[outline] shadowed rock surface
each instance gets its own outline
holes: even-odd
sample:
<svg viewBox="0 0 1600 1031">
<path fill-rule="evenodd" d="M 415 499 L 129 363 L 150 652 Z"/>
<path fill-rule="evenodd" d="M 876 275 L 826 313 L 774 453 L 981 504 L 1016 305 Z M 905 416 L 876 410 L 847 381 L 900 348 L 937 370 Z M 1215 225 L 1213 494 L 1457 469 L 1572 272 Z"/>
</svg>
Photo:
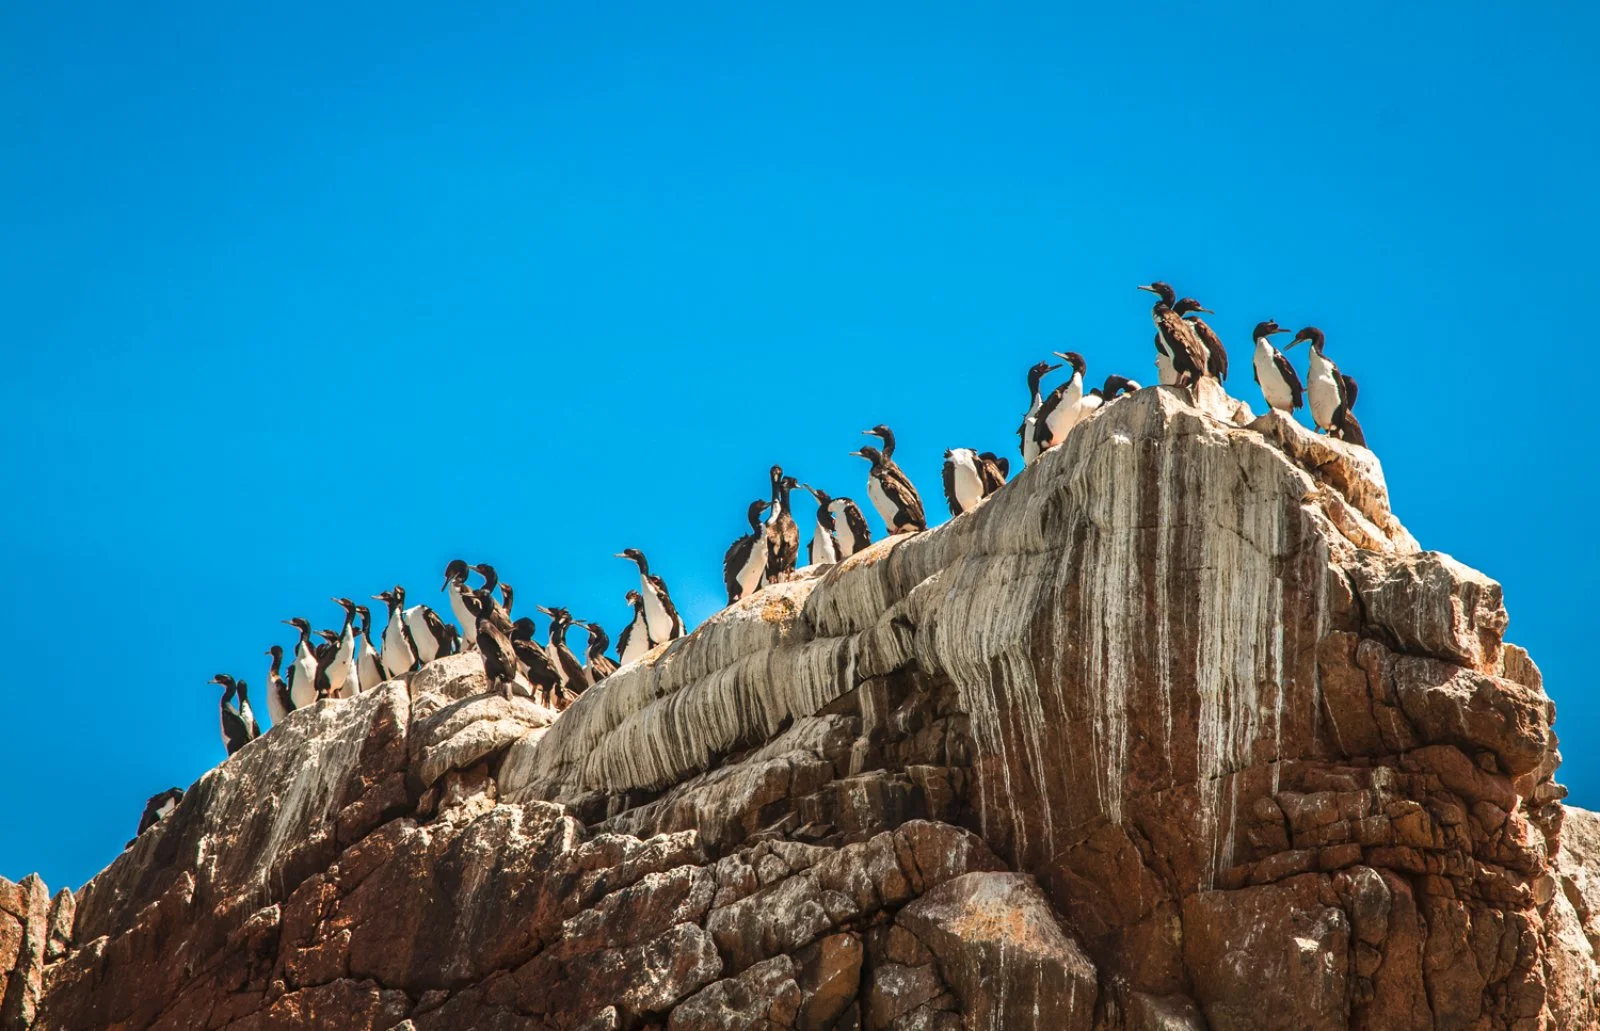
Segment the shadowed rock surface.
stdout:
<svg viewBox="0 0 1600 1031">
<path fill-rule="evenodd" d="M 1422 551 L 1393 515 L 1375 458 L 1272 414 L 1252 421 L 1226 398 L 1150 388 L 1109 406 L 974 512 L 760 592 L 588 691 L 563 714 L 487 692 L 477 656 L 454 656 L 363 696 L 301 710 L 198 781 L 179 806 L 80 891 L 51 897 L 36 878 L 0 885 L 0 1029 L 162 1028 L 579 1029 L 1064 1029 L 1068 1031 L 1192 1031 L 1254 1028 L 1567 1029 L 1595 1027 L 1600 1009 L 1600 817 L 1561 805 L 1553 709 L 1529 656 L 1503 639 L 1507 621 L 1498 584 L 1440 554 Z"/>
</svg>

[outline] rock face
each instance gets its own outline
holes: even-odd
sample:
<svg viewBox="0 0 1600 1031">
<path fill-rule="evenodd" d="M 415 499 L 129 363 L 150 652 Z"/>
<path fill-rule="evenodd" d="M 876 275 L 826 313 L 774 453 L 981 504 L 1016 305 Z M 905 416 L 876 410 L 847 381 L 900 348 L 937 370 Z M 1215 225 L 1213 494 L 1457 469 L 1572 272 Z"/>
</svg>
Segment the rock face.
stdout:
<svg viewBox="0 0 1600 1031">
<path fill-rule="evenodd" d="M 564 714 L 487 694 L 476 656 L 454 656 L 354 700 L 301 711 L 197 782 L 178 808 L 75 895 L 0 881 L 0 1028 L 953 1029 L 1188 1031 L 1239 1029 L 1576 1029 L 1600 1024 L 1600 816 L 1561 806 L 1553 710 L 1530 658 L 1502 637 L 1507 621 L 1498 584 L 1416 544 L 1392 514 L 1375 459 L 1273 414 L 1251 422 L 1215 398 L 1197 410 L 1171 389 L 1148 389 L 1110 405 L 973 513 L 762 591 L 590 690 Z"/>
</svg>

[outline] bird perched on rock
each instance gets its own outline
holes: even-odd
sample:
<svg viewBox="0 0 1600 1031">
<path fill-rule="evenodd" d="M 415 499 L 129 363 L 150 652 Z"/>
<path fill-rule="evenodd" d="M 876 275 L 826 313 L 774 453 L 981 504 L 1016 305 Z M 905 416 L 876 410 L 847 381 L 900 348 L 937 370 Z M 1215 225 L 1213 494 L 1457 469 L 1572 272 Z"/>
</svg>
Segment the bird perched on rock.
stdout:
<svg viewBox="0 0 1600 1031">
<path fill-rule="evenodd" d="M 441 591 L 447 593 L 451 609 L 461 629 L 461 637 L 465 642 L 466 650 L 472 650 L 476 645 L 476 616 L 463 599 L 468 590 L 466 585 L 469 574 L 469 567 L 463 559 L 454 559 L 449 562 L 445 568 Z"/>
<path fill-rule="evenodd" d="M 769 557 L 767 538 L 769 528 L 762 524 L 761 515 L 769 506 L 768 501 L 756 500 L 749 505 L 746 515 L 752 532 L 738 538 L 726 551 L 722 568 L 729 605 L 759 590 L 766 582 Z"/>
<path fill-rule="evenodd" d="M 475 636 L 482 659 L 487 682 L 490 690 L 502 692 L 508 700 L 516 694 L 533 697 L 534 692 L 531 686 L 521 674 L 520 664 L 511 640 L 495 623 L 487 619 L 480 619 L 475 629 Z"/>
<path fill-rule="evenodd" d="M 1039 452 L 1036 427 L 1037 417 L 1043 402 L 1040 386 L 1043 376 L 1062 366 L 1042 361 L 1032 366 L 1028 373 L 1028 382 L 1030 393 L 1030 403 L 1018 432 L 1021 439 L 1021 454 L 1026 465 L 1037 459 Z"/>
<path fill-rule="evenodd" d="M 831 498 L 826 507 L 832 516 L 832 522 L 839 560 L 845 559 L 867 548 L 872 542 L 870 529 L 861 510 L 850 497 Z"/>
<path fill-rule="evenodd" d="M 836 531 L 835 514 L 828 508 L 833 499 L 825 492 L 806 485 L 802 487 L 815 499 L 817 507 L 816 519 L 811 540 L 808 546 L 808 565 L 834 564 L 840 559 L 839 544 Z"/>
<path fill-rule="evenodd" d="M 357 636 L 357 690 L 361 692 L 372 690 L 386 679 L 382 671 L 379 652 L 371 640 L 371 613 L 367 606 L 357 605 L 355 611 L 360 620 Z"/>
<path fill-rule="evenodd" d="M 979 472 L 983 483 L 983 493 L 985 497 L 992 494 L 1005 484 L 1009 475 L 1009 460 L 992 452 L 982 452 L 977 456 Z"/>
<path fill-rule="evenodd" d="M 330 599 L 344 611 L 345 616 L 342 628 L 338 636 L 336 649 L 327 666 L 328 692 L 331 697 L 348 698 L 356 695 L 359 684 L 357 646 L 354 625 L 356 616 L 354 602 L 347 598 L 337 597 Z"/>
<path fill-rule="evenodd" d="M 1084 383 L 1086 364 L 1081 355 L 1075 352 L 1062 352 L 1056 354 L 1072 367 L 1073 372 L 1068 381 L 1058 386 L 1042 403 L 1036 421 L 1035 430 L 1039 452 L 1047 451 L 1057 446 L 1065 440 L 1068 433 L 1087 417 L 1098 404 L 1098 400 L 1086 402 Z"/>
<path fill-rule="evenodd" d="M 1255 380 L 1270 408 L 1290 414 L 1302 406 L 1304 390 L 1298 374 L 1286 356 L 1271 343 L 1271 337 L 1289 331 L 1270 319 L 1257 324 L 1252 332 L 1254 347 L 1252 366 Z"/>
<path fill-rule="evenodd" d="M 317 700 L 333 697 L 331 682 L 331 669 L 339 649 L 339 634 L 327 629 L 317 630 L 315 635 L 323 639 L 323 643 L 313 648 L 317 663 L 317 670 L 315 679 Z"/>
<path fill-rule="evenodd" d="M 538 610 L 549 618 L 548 638 L 546 650 L 560 676 L 559 690 L 574 696 L 580 694 L 590 686 L 586 672 L 580 660 L 567 644 L 565 639 L 567 630 L 573 623 L 570 611 L 561 607 L 536 606 Z"/>
<path fill-rule="evenodd" d="M 291 665 L 288 682 L 293 708 L 303 708 L 312 704 L 319 696 L 318 688 L 319 666 L 316 650 L 311 641 L 310 623 L 301 616 L 282 621 L 298 630 L 299 637 L 294 653 L 294 661 Z"/>
<path fill-rule="evenodd" d="M 1208 324 L 1198 317 L 1198 313 L 1215 314 L 1212 310 L 1205 308 L 1195 298 L 1182 298 L 1174 305 L 1173 310 L 1187 322 L 1199 339 L 1206 353 L 1205 373 L 1220 381 L 1226 380 L 1228 369 L 1228 356 L 1220 338 Z"/>
<path fill-rule="evenodd" d="M 1347 384 L 1338 367 L 1325 354 L 1325 335 L 1319 328 L 1312 326 L 1301 329 L 1289 345 L 1290 349 L 1304 342 L 1310 342 L 1311 354 L 1307 388 L 1313 421 L 1318 428 L 1328 432 L 1334 429 L 1334 412 L 1342 405 L 1353 407 L 1353 398 L 1346 399 Z"/>
<path fill-rule="evenodd" d="M 141 835 L 151 827 L 174 811 L 182 800 L 185 793 L 181 788 L 172 787 L 151 797 L 146 803 L 139 822 L 137 834 Z"/>
<path fill-rule="evenodd" d="M 404 626 L 415 649 L 418 663 L 424 665 L 442 656 L 456 653 L 461 642 L 456 628 L 445 622 L 436 611 L 423 603 L 404 609 L 403 620 Z M 400 596 L 403 603 L 403 590 Z"/>
<path fill-rule="evenodd" d="M 500 585 L 498 574 L 494 567 L 486 563 L 480 563 L 470 567 L 483 577 L 485 582 L 480 588 L 466 590 L 463 595 L 463 601 L 476 617 L 491 619 L 501 630 L 503 634 L 509 634 L 512 623 L 508 610 L 501 603 L 502 593 L 496 590 Z M 478 604 L 474 607 L 466 596 L 467 592 L 476 597 Z"/>
<path fill-rule="evenodd" d="M 650 648 L 676 639 L 684 635 L 684 624 L 670 596 L 663 578 L 650 573 L 647 559 L 639 549 L 630 548 L 614 556 L 634 562 L 638 569 L 640 580 L 640 592 Z"/>
<path fill-rule="evenodd" d="M 387 610 L 387 621 L 381 637 L 380 663 L 387 677 L 396 678 L 410 671 L 418 664 L 417 649 L 405 621 L 404 606 L 405 591 L 401 585 L 371 597 L 385 603 Z"/>
<path fill-rule="evenodd" d="M 513 648 L 524 677 L 533 689 L 533 697 L 542 704 L 551 707 L 561 707 L 558 697 L 562 676 L 546 649 L 536 642 L 536 628 L 532 618 L 522 617 L 515 621 L 510 637 Z"/>
<path fill-rule="evenodd" d="M 770 470 L 771 500 L 766 523 L 765 538 L 766 561 L 765 576 L 767 582 L 778 582 L 790 576 L 795 569 L 799 550 L 799 532 L 790 510 L 790 492 L 799 485 L 795 478 L 784 475 L 781 466 L 773 465 Z"/>
<path fill-rule="evenodd" d="M 920 496 L 907 476 L 893 460 L 896 441 L 893 432 L 883 423 L 863 432 L 863 435 L 878 436 L 883 444 L 883 452 L 871 446 L 865 446 L 850 454 L 868 460 L 871 465 L 867 484 L 868 494 L 891 534 L 922 531 L 928 528 Z"/>
<path fill-rule="evenodd" d="M 1151 316 L 1156 329 L 1157 364 L 1160 382 L 1165 385 L 1190 386 L 1205 374 L 1207 369 L 1207 357 L 1204 346 L 1191 324 L 1185 321 L 1175 309 L 1175 293 L 1169 284 L 1158 281 L 1147 285 L 1141 285 L 1137 289 L 1158 294 L 1158 300 L 1152 308 Z"/>
<path fill-rule="evenodd" d="M 280 672 L 283 655 L 281 646 L 274 644 L 264 653 L 272 658 L 268 678 L 267 700 L 269 717 L 273 726 L 277 726 L 295 707 L 288 684 Z"/>
<path fill-rule="evenodd" d="M 985 495 L 984 475 L 976 451 L 966 448 L 953 448 L 945 451 L 942 473 L 944 493 L 951 516 L 959 516 L 974 509 Z"/>
<path fill-rule="evenodd" d="M 216 674 L 208 683 L 224 687 L 224 691 L 219 703 L 219 716 L 221 737 L 228 755 L 232 755 L 261 734 L 259 727 L 248 702 L 247 685 L 244 681 L 236 681 L 227 674 Z M 237 707 L 229 704 L 237 697 Z"/>
<path fill-rule="evenodd" d="M 638 591 L 630 590 L 624 595 L 632 610 L 632 615 L 629 623 L 618 636 L 619 664 L 627 665 L 648 653 L 650 645 L 643 600 Z"/>
<path fill-rule="evenodd" d="M 574 625 L 584 628 L 588 634 L 585 668 L 590 685 L 599 683 L 616 671 L 618 663 L 607 655 L 610 644 L 609 637 L 603 628 L 596 623 L 574 620 Z"/>
</svg>

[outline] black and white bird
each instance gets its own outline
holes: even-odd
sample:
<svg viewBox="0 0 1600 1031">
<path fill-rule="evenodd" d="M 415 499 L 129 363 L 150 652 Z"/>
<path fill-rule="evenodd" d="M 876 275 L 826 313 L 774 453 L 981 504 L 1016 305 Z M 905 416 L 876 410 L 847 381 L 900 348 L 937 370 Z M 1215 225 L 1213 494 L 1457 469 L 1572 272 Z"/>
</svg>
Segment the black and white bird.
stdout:
<svg viewBox="0 0 1600 1031">
<path fill-rule="evenodd" d="M 650 649 L 649 636 L 646 622 L 644 602 L 638 591 L 629 589 L 625 596 L 632 609 L 632 615 L 628 624 L 619 635 L 618 648 L 618 660 L 620 665 L 626 665 L 644 656 Z"/>
<path fill-rule="evenodd" d="M 1199 339 L 1206 353 L 1206 374 L 1220 381 L 1226 381 L 1228 370 L 1228 358 L 1226 350 L 1219 336 L 1208 324 L 1198 317 L 1198 313 L 1216 314 L 1210 309 L 1204 308 L 1195 298 L 1182 298 L 1172 308 L 1188 323 Z"/>
<path fill-rule="evenodd" d="M 290 668 L 288 682 L 293 708 L 297 709 L 307 707 L 319 698 L 317 685 L 319 666 L 315 649 L 311 641 L 311 629 L 308 621 L 300 616 L 282 622 L 295 628 L 300 635 L 294 650 L 294 660 Z"/>
<path fill-rule="evenodd" d="M 768 528 L 761 521 L 762 514 L 769 506 L 768 501 L 756 500 L 747 508 L 747 518 L 752 532 L 738 538 L 726 551 L 723 564 L 723 574 L 729 605 L 757 591 L 765 584 L 769 555 L 767 543 Z"/>
<path fill-rule="evenodd" d="M 983 452 L 978 455 L 978 466 L 983 485 L 983 493 L 985 497 L 1000 489 L 1006 482 L 1009 475 L 1010 464 L 1009 460 L 992 452 Z"/>
<path fill-rule="evenodd" d="M 357 661 L 358 691 L 363 692 L 371 690 L 387 679 L 383 672 L 378 648 L 371 641 L 371 614 L 368 606 L 356 605 L 356 612 L 360 620 L 358 631 L 358 650 Z"/>
<path fill-rule="evenodd" d="M 332 630 L 325 629 L 316 631 L 315 635 L 323 639 L 323 643 L 315 646 L 313 650 L 317 661 L 317 670 L 315 682 L 318 700 L 333 697 L 331 686 L 331 668 L 339 647 L 340 635 Z"/>
<path fill-rule="evenodd" d="M 1356 381 L 1352 377 L 1343 376 L 1346 400 L 1333 412 L 1331 434 L 1341 440 L 1366 448 L 1367 444 L 1363 429 L 1352 411 L 1357 391 Z"/>
<path fill-rule="evenodd" d="M 498 574 L 494 567 L 486 563 L 480 563 L 470 567 L 486 580 L 483 585 L 475 590 L 467 589 L 477 596 L 479 604 L 475 609 L 475 614 L 491 619 L 504 633 L 509 635 L 512 624 L 508 609 L 503 606 L 501 600 L 504 594 L 496 590 L 500 585 Z"/>
<path fill-rule="evenodd" d="M 955 448 L 945 450 L 942 474 L 944 493 L 951 516 L 958 516 L 975 509 L 985 495 L 984 475 L 977 452 L 968 448 Z"/>
<path fill-rule="evenodd" d="M 799 550 L 799 532 L 790 508 L 790 493 L 799 485 L 795 478 L 784 475 L 781 466 L 773 465 L 770 470 L 771 498 L 765 529 L 766 561 L 765 576 L 766 582 L 778 582 L 788 578 L 795 571 Z"/>
<path fill-rule="evenodd" d="M 666 584 L 662 578 L 649 572 L 648 561 L 642 552 L 634 548 L 630 548 L 614 556 L 634 562 L 638 569 L 645 621 L 650 648 L 676 639 L 684 635 L 684 624 L 671 600 Z"/>
<path fill-rule="evenodd" d="M 1257 324 L 1252 332 L 1254 347 L 1252 363 L 1254 377 L 1269 407 L 1288 414 L 1302 406 L 1304 390 L 1298 373 L 1285 355 L 1272 344 L 1270 337 L 1289 331 L 1270 319 Z"/>
<path fill-rule="evenodd" d="M 269 717 L 273 726 L 278 726 L 295 707 L 287 681 L 280 673 L 283 654 L 281 646 L 274 644 L 264 653 L 272 658 L 268 676 L 267 701 Z"/>
<path fill-rule="evenodd" d="M 1098 400 L 1086 401 L 1084 382 L 1086 364 L 1081 355 L 1075 352 L 1060 352 L 1056 354 L 1074 369 L 1069 380 L 1057 387 L 1043 402 L 1036 420 L 1035 431 L 1038 448 L 1041 453 L 1060 445 L 1071 430 L 1089 416 L 1098 404 Z"/>
<path fill-rule="evenodd" d="M 850 454 L 868 460 L 871 465 L 867 484 L 868 496 L 883 519 L 891 534 L 922 531 L 928 527 L 921 498 L 909 479 L 893 460 L 895 441 L 894 433 L 885 424 L 880 424 L 862 434 L 879 437 L 883 444 L 882 452 L 872 446 L 865 446 Z"/>
<path fill-rule="evenodd" d="M 347 598 L 337 597 L 330 599 L 344 611 L 345 617 L 338 639 L 338 645 L 328 667 L 328 690 L 331 697 L 344 699 L 356 695 L 359 685 L 357 644 L 354 626 L 356 615 L 354 602 Z"/>
<path fill-rule="evenodd" d="M 140 835 L 173 812 L 184 797 L 184 791 L 176 786 L 149 798 L 140 817 L 137 833 Z"/>
<path fill-rule="evenodd" d="M 227 674 L 217 674 L 208 683 L 224 687 L 224 692 L 219 702 L 219 713 L 221 737 L 228 755 L 232 755 L 260 734 L 259 727 L 248 702 L 247 685 L 244 681 L 236 681 Z M 237 707 L 229 704 L 237 697 Z"/>
<path fill-rule="evenodd" d="M 808 548 L 808 565 L 824 565 L 837 563 L 841 557 L 836 528 L 836 518 L 830 507 L 833 500 L 827 493 L 805 484 L 803 488 L 814 498 L 817 506 L 816 521 Z"/>
<path fill-rule="evenodd" d="M 582 693 L 590 684 L 583 664 L 566 643 L 566 631 L 573 624 L 570 611 L 561 607 L 535 606 L 549 618 L 548 637 L 546 649 L 560 676 L 560 690 L 575 696 Z"/>
<path fill-rule="evenodd" d="M 1107 376 L 1101 387 L 1094 388 L 1090 392 L 1090 396 L 1095 399 L 1094 404 L 1096 409 L 1105 407 L 1120 396 L 1132 394 L 1141 389 L 1141 385 L 1136 381 L 1116 374 L 1112 374 Z"/>
<path fill-rule="evenodd" d="M 1021 439 L 1021 455 L 1025 465 L 1030 464 L 1038 457 L 1039 449 L 1036 437 L 1036 420 L 1043 401 L 1041 390 L 1041 383 L 1043 376 L 1062 366 L 1042 361 L 1032 366 L 1028 373 L 1028 382 L 1030 394 L 1030 403 L 1018 432 Z"/>
<path fill-rule="evenodd" d="M 846 496 L 830 499 L 827 507 L 833 518 L 834 537 L 837 544 L 839 561 L 845 559 L 867 548 L 872 542 L 871 532 L 863 513 L 854 501 Z"/>
<path fill-rule="evenodd" d="M 1176 302 L 1173 288 L 1168 284 L 1158 281 L 1147 285 L 1140 285 L 1138 289 L 1157 294 L 1159 299 L 1152 308 L 1151 317 L 1156 329 L 1157 366 L 1159 373 L 1159 382 L 1164 385 L 1189 386 L 1207 373 L 1207 358 L 1204 347 L 1193 327 L 1173 308 Z"/>
<path fill-rule="evenodd" d="M 514 622 L 510 639 L 523 676 L 531 687 L 535 700 L 549 707 L 561 707 L 561 700 L 557 697 L 562 676 L 549 654 L 536 640 L 536 626 L 531 618 L 523 617 Z"/>
<path fill-rule="evenodd" d="M 449 562 L 445 568 L 441 591 L 447 593 L 451 610 L 461 630 L 461 637 L 468 651 L 476 647 L 476 620 L 472 611 L 462 597 L 470 589 L 466 586 L 470 568 L 463 559 L 454 559 Z"/>
<path fill-rule="evenodd" d="M 370 597 L 384 602 L 387 609 L 387 621 L 381 637 L 380 665 L 388 678 L 396 678 L 412 670 L 417 664 L 417 649 L 405 620 L 404 605 L 405 592 L 403 586 L 397 585 L 392 589 Z"/>
<path fill-rule="evenodd" d="M 1318 428 L 1328 432 L 1334 429 L 1334 413 L 1342 405 L 1353 407 L 1354 398 L 1346 399 L 1346 379 L 1335 364 L 1325 354 L 1325 335 L 1318 327 L 1305 327 L 1299 331 L 1288 347 L 1292 348 L 1303 342 L 1310 342 L 1311 353 L 1306 390 L 1308 394 L 1313 421 Z"/>
<path fill-rule="evenodd" d="M 601 626 L 596 623 L 574 620 L 573 625 L 581 627 L 588 632 L 585 668 L 590 685 L 598 684 L 617 670 L 619 664 L 607 654 L 610 644 L 609 636 Z"/>
<path fill-rule="evenodd" d="M 459 647 L 459 635 L 455 627 L 445 622 L 437 612 L 425 604 L 418 604 L 404 610 L 403 623 L 415 649 L 418 663 L 425 665 L 442 656 L 454 654 Z"/>
</svg>

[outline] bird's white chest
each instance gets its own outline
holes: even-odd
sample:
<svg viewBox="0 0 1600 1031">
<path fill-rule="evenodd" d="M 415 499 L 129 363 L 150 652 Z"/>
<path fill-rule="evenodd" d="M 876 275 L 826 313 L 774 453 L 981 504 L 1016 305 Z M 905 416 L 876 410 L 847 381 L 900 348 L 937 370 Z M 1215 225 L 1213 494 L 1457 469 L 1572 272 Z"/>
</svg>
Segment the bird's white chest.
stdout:
<svg viewBox="0 0 1600 1031">
<path fill-rule="evenodd" d="M 272 724 L 277 727 L 286 717 L 288 712 L 280 697 L 278 688 L 269 675 L 267 683 L 267 707 Z"/>
<path fill-rule="evenodd" d="M 898 511 L 898 507 L 889 497 L 883 488 L 880 477 L 875 474 L 870 474 L 867 484 L 867 490 L 868 496 L 888 527 L 892 530 L 896 524 L 896 518 Z"/>
<path fill-rule="evenodd" d="M 1265 340 L 1257 339 L 1253 360 L 1255 375 L 1264 397 L 1270 407 L 1285 411 L 1291 411 L 1293 403 L 1292 393 L 1276 365 L 1275 348 Z"/>
<path fill-rule="evenodd" d="M 838 549 L 835 543 L 833 532 L 829 530 L 819 521 L 816 525 L 810 547 L 809 559 L 812 564 L 827 564 L 836 563 L 839 559 Z"/>
<path fill-rule="evenodd" d="M 406 609 L 403 615 L 406 626 L 411 632 L 412 639 L 416 644 L 418 660 L 425 664 L 438 657 L 439 645 L 427 625 L 422 604 Z M 404 639 L 401 637 L 400 648 L 404 649 Z"/>
<path fill-rule="evenodd" d="M 837 507 L 832 508 L 835 522 L 835 532 L 838 544 L 837 554 L 839 558 L 849 557 L 857 552 L 861 545 L 851 528 L 850 523 L 842 510 L 842 506 L 836 503 Z"/>
<path fill-rule="evenodd" d="M 1340 403 L 1340 388 L 1333 363 L 1313 352 L 1310 361 L 1308 391 L 1313 419 L 1317 426 L 1324 429 L 1332 428 L 1333 413 Z"/>
<path fill-rule="evenodd" d="M 477 637 L 476 622 L 462 600 L 462 586 L 452 581 L 447 590 L 452 611 L 461 629 L 463 637 L 471 644 L 475 644 Z"/>
<path fill-rule="evenodd" d="M 767 562 L 765 543 L 764 539 L 758 538 L 751 541 L 751 546 L 740 568 L 736 573 L 736 578 L 741 590 L 741 597 L 747 596 L 761 588 Z"/>
<path fill-rule="evenodd" d="M 975 464 L 972 452 L 968 449 L 960 449 L 952 455 L 952 492 L 957 504 L 963 513 L 974 509 L 982 498 L 982 481 Z"/>
<path fill-rule="evenodd" d="M 292 668 L 291 700 L 297 708 L 309 706 L 316 701 L 316 658 L 304 645 L 297 645 L 295 662 Z"/>
<path fill-rule="evenodd" d="M 651 642 L 662 643 L 671 639 L 673 627 L 673 620 L 659 597 L 655 587 L 641 574 L 641 593 L 643 601 L 645 623 Z"/>
<path fill-rule="evenodd" d="M 636 611 L 627 636 L 627 644 L 619 653 L 619 662 L 624 665 L 633 662 L 647 653 L 649 649 L 648 634 L 645 618 L 642 613 Z"/>
<path fill-rule="evenodd" d="M 1178 375 L 1175 369 L 1170 355 L 1164 349 L 1158 350 L 1154 363 L 1158 371 L 1158 382 L 1162 385 L 1175 385 L 1178 381 Z"/>
</svg>

